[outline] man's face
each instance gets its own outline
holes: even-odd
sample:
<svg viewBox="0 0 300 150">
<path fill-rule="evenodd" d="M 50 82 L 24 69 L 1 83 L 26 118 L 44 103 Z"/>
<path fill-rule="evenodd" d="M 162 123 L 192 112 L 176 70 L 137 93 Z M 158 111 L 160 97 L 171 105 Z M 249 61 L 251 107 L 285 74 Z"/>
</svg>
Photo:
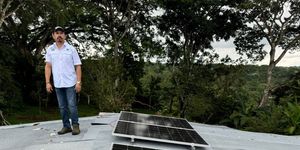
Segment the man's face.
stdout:
<svg viewBox="0 0 300 150">
<path fill-rule="evenodd" d="M 52 36 L 55 42 L 60 42 L 60 43 L 64 42 L 64 41 L 66 38 L 66 36 L 64 32 L 60 31 L 55 31 L 57 32 L 54 32 L 53 31 Z"/>
</svg>

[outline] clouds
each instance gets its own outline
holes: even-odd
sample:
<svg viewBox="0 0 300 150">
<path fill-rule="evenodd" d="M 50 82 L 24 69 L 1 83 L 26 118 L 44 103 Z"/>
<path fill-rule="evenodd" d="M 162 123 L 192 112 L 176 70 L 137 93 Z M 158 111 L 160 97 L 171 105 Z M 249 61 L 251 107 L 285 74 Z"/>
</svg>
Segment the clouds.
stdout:
<svg viewBox="0 0 300 150">
<path fill-rule="evenodd" d="M 227 41 L 222 40 L 217 42 L 214 42 L 212 45 L 213 47 L 220 56 L 220 58 L 224 58 L 227 55 L 233 59 L 236 59 L 240 57 L 240 56 L 235 50 L 235 46 L 233 43 L 233 39 L 231 39 Z M 300 66 L 300 52 L 295 52 L 293 53 L 287 53 L 277 65 L 278 66 L 283 66 L 287 67 L 292 66 Z M 267 54 L 265 58 L 262 61 L 253 63 L 253 64 L 258 65 L 268 65 L 269 63 L 269 55 Z M 275 58 L 276 58 L 279 56 L 282 51 L 280 48 L 277 48 L 277 53 L 276 51 Z M 267 45 L 263 48 L 267 51 L 269 51 L 270 47 Z"/>
</svg>

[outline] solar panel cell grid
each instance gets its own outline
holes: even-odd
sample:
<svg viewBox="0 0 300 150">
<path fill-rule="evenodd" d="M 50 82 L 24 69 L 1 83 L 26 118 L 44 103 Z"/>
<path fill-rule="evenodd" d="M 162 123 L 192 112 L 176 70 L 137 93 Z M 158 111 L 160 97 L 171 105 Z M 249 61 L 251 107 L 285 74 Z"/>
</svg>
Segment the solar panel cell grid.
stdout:
<svg viewBox="0 0 300 150">
<path fill-rule="evenodd" d="M 163 142 L 170 143 L 185 145 L 205 147 L 210 147 L 202 138 L 192 127 L 185 119 L 182 119 L 170 117 L 143 114 L 123 111 L 120 115 L 119 120 L 115 128 L 113 135 L 118 136 L 125 137 L 133 139 L 141 139 L 146 140 Z"/>
<path fill-rule="evenodd" d="M 130 122 L 119 121 L 116 128 L 115 133 L 122 134 L 131 135 L 135 136 L 152 138 L 157 139 L 161 139 L 165 140 L 182 142 L 191 143 L 196 143 L 200 144 L 209 145 L 193 130 L 188 130 L 177 128 L 179 129 L 159 126 L 142 124 L 138 124 Z"/>
<path fill-rule="evenodd" d="M 134 122 L 142 123 L 147 124 L 158 125 L 163 126 L 176 127 L 180 128 L 193 129 L 187 121 L 183 119 L 173 118 L 157 116 L 142 114 L 133 113 L 127 112 L 122 112 L 119 120 Z"/>
</svg>

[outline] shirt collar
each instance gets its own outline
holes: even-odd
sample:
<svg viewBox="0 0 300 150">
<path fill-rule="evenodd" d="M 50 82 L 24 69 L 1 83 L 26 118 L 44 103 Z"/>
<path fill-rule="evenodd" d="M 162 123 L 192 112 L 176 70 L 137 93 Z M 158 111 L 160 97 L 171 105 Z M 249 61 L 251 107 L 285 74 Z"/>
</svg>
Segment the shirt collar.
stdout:
<svg viewBox="0 0 300 150">
<path fill-rule="evenodd" d="M 68 46 L 68 44 L 65 40 L 64 43 L 62 47 L 63 48 L 59 48 L 63 50 L 64 49 Z M 59 50 L 56 44 L 56 42 L 53 43 L 53 44 L 57 50 Z"/>
</svg>

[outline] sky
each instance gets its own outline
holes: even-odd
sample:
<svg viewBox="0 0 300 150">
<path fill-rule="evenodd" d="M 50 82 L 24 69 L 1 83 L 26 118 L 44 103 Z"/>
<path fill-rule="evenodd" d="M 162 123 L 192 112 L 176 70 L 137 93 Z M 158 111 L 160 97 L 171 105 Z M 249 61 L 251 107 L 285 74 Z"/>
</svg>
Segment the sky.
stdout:
<svg viewBox="0 0 300 150">
<path fill-rule="evenodd" d="M 227 55 L 233 59 L 236 59 L 240 57 L 240 56 L 235 50 L 235 46 L 233 43 L 233 39 L 228 40 L 230 41 L 226 41 L 222 40 L 218 42 L 214 42 L 212 45 L 213 47 L 220 56 L 221 59 Z M 291 66 L 300 66 L 300 50 L 299 52 L 289 53 L 290 52 L 286 53 L 286 54 L 277 65 L 278 66 L 290 67 Z M 268 65 L 269 59 L 269 55 L 267 54 L 264 60 L 254 63 L 255 65 Z M 277 53 L 275 54 L 275 58 L 276 58 L 280 55 L 281 49 L 276 49 Z M 267 52 L 269 51 L 270 47 L 266 45 L 264 48 Z M 249 63 L 252 64 L 254 64 L 253 63 Z"/>
<path fill-rule="evenodd" d="M 236 59 L 240 57 L 235 51 L 235 45 L 233 44 L 233 40 L 235 39 L 229 39 L 231 40 L 225 42 L 224 40 L 222 41 L 213 43 L 212 45 L 216 51 L 220 56 L 220 58 L 224 57 L 227 55 L 233 59 Z M 277 65 L 278 66 L 290 67 L 291 66 L 300 66 L 300 49 L 296 52 L 291 53 L 287 52 Z M 289 13 L 289 9 L 290 3 L 286 3 L 284 8 L 284 12 L 282 18 L 288 17 L 292 14 Z M 268 65 L 269 61 L 269 54 L 267 54 L 264 60 L 254 63 L 257 65 Z M 276 49 L 275 59 L 281 54 L 282 50 L 278 48 L 279 49 Z M 267 43 L 266 46 L 263 48 L 268 52 L 269 52 L 270 46 L 269 47 Z"/>
</svg>

